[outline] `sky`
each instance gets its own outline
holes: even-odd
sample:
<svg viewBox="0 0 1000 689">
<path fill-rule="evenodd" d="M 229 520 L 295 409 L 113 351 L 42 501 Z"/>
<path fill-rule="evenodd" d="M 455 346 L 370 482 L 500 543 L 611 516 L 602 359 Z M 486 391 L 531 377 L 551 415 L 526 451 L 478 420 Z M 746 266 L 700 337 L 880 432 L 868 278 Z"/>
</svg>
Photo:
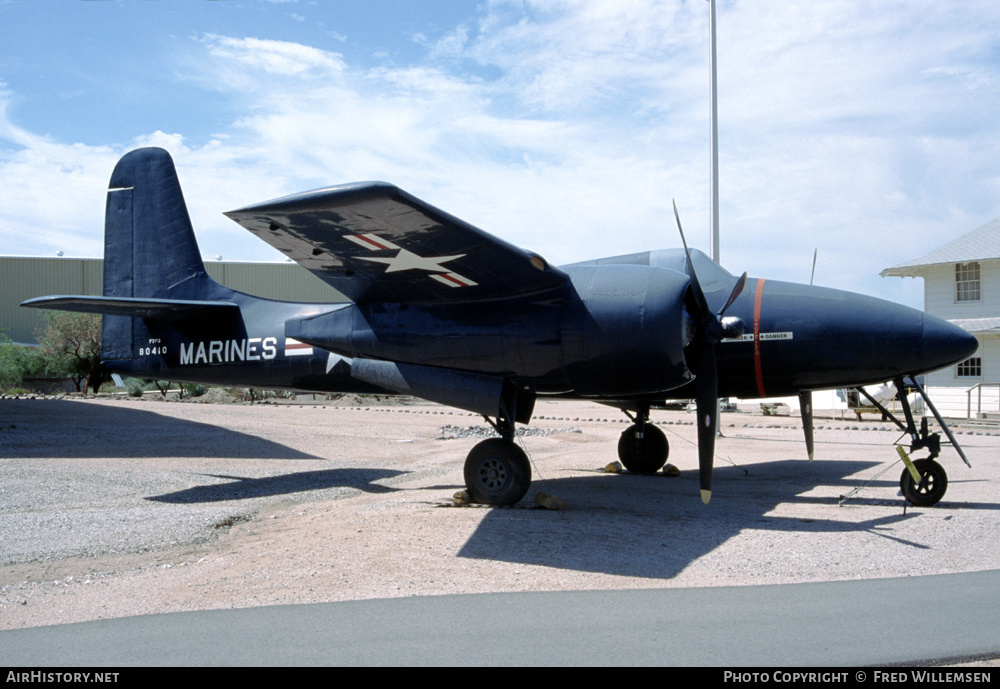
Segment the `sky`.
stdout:
<svg viewBox="0 0 1000 689">
<path fill-rule="evenodd" d="M 139 146 L 163 146 L 175 161 L 204 258 L 280 262 L 283 256 L 222 215 L 225 211 L 308 189 L 355 181 L 384 180 L 513 244 L 538 252 L 554 264 L 681 245 L 670 204 L 676 198 L 690 246 L 710 251 L 709 3 L 704 0 L 581 1 L 557 0 L 332 1 L 295 0 L 145 1 L 0 0 L 0 255 L 102 256 L 104 195 L 118 157 Z M 1000 2 L 818 0 L 806 3 L 717 0 L 721 264 L 735 274 L 808 283 L 816 251 L 815 283 L 922 307 L 922 280 L 879 276 L 881 269 L 914 259 L 1000 216 Z"/>
</svg>

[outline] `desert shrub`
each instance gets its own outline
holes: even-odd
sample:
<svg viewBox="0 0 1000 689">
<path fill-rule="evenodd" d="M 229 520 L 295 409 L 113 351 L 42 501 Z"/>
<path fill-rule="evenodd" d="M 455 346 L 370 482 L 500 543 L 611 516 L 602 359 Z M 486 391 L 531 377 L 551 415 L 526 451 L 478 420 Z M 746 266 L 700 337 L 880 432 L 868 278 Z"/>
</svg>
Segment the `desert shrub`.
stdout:
<svg viewBox="0 0 1000 689">
<path fill-rule="evenodd" d="M 128 395 L 132 397 L 141 397 L 148 386 L 148 382 L 144 380 L 130 377 L 124 380 L 127 392 Z"/>
<path fill-rule="evenodd" d="M 9 339 L 0 328 L 0 391 L 15 387 L 19 387 L 25 377 L 37 377 L 50 375 L 45 358 L 38 348 L 16 344 Z"/>
<path fill-rule="evenodd" d="M 183 393 L 191 397 L 198 397 L 204 395 L 207 391 L 207 389 L 204 385 L 196 383 L 182 383 L 180 387 Z"/>
</svg>

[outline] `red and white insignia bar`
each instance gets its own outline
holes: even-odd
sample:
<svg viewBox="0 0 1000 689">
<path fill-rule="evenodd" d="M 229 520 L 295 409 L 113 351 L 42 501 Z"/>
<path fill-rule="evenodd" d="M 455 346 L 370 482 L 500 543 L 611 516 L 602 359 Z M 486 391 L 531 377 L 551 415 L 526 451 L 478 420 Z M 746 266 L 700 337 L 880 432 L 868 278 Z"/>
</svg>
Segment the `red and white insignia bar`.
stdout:
<svg viewBox="0 0 1000 689">
<path fill-rule="evenodd" d="M 345 235 L 345 238 L 369 250 L 399 250 L 402 248 L 389 241 L 374 234 L 369 233 L 362 235 Z"/>
<path fill-rule="evenodd" d="M 285 356 L 311 356 L 313 353 L 313 347 L 310 345 L 291 338 L 285 338 L 285 343 L 284 350 Z"/>
<path fill-rule="evenodd" d="M 453 287 L 475 286 L 477 283 L 456 273 L 450 272 L 449 273 L 433 274 L 430 277 L 448 286 Z"/>
</svg>

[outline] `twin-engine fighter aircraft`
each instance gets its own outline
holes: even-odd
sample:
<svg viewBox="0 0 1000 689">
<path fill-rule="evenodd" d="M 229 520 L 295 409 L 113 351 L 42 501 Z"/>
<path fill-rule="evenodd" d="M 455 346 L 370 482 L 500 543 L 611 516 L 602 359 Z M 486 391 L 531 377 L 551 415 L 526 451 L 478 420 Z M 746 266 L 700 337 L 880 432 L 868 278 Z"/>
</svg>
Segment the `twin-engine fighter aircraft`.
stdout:
<svg viewBox="0 0 1000 689">
<path fill-rule="evenodd" d="M 112 174 L 107 198 L 103 296 L 52 296 L 28 300 L 26 306 L 103 314 L 102 357 L 108 370 L 141 378 L 307 391 L 406 394 L 484 415 L 501 436 L 476 444 L 465 461 L 465 481 L 474 502 L 499 505 L 516 504 L 528 490 L 532 470 L 526 455 L 514 442 L 515 423 L 528 423 L 538 396 L 589 399 L 621 408 L 635 423 L 622 434 L 617 451 L 628 470 L 652 474 L 665 464 L 669 448 L 664 433 L 649 422 L 650 408 L 672 399 L 696 399 L 701 499 L 710 500 L 718 397 L 756 398 L 801 394 L 811 456 L 811 390 L 858 386 L 920 374 L 966 359 L 977 349 L 976 339 L 959 328 L 920 311 L 845 291 L 732 275 L 700 252 L 683 249 L 654 251 L 555 267 L 537 254 L 515 247 L 429 205 L 390 184 L 375 182 L 329 187 L 251 206 L 225 214 L 350 298 L 350 303 L 319 304 L 280 302 L 240 293 L 214 282 L 205 272 L 172 160 L 166 151 L 149 147 L 125 154 Z M 922 442 L 908 413 L 908 429 L 917 447 Z"/>
</svg>

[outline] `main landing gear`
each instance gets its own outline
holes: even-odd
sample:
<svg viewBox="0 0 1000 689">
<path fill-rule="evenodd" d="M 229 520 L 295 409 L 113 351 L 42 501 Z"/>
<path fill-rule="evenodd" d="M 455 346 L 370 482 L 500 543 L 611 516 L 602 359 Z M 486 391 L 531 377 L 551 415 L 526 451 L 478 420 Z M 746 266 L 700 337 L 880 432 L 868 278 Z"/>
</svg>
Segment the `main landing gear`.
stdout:
<svg viewBox="0 0 1000 689">
<path fill-rule="evenodd" d="M 466 488 L 473 503 L 501 506 L 513 505 L 525 496 L 530 486 L 532 475 L 530 462 L 525 453 L 514 441 L 515 433 L 514 416 L 504 412 L 495 421 L 485 417 L 501 436 L 479 442 L 468 454 L 464 468 Z M 628 471 L 640 474 L 654 474 L 666 464 L 669 451 L 668 442 L 664 432 L 649 422 L 649 406 L 642 405 L 635 416 L 625 412 L 634 423 L 622 433 L 618 445 L 619 458 Z M 531 418 L 529 413 L 526 418 L 517 417 L 518 421 L 526 423 Z"/>
<path fill-rule="evenodd" d="M 649 423 L 649 407 L 644 405 L 639 408 L 638 414 L 634 417 L 626 411 L 626 415 L 635 423 L 621 434 L 618 445 L 619 458 L 629 472 L 641 474 L 654 474 L 666 464 L 669 452 L 669 446 L 665 434 L 657 427 Z"/>
<path fill-rule="evenodd" d="M 514 505 L 527 493 L 531 480 L 531 472 L 530 463 L 524 451 L 511 440 L 503 438 L 490 438 L 475 445 L 465 461 L 464 474 L 466 485 L 472 502 L 490 505 Z"/>
<path fill-rule="evenodd" d="M 464 478 L 471 501 L 480 504 L 503 506 L 516 504 L 527 493 L 531 482 L 531 466 L 525 452 L 515 444 L 515 419 L 527 423 L 533 406 L 533 400 L 523 400 L 520 405 L 512 395 L 507 404 L 502 404 L 502 412 L 495 423 L 488 417 L 483 417 L 500 433 L 500 438 L 490 438 L 475 445 L 467 457 L 464 468 Z M 511 408 L 526 408 L 526 417 L 516 417 Z"/>
</svg>

